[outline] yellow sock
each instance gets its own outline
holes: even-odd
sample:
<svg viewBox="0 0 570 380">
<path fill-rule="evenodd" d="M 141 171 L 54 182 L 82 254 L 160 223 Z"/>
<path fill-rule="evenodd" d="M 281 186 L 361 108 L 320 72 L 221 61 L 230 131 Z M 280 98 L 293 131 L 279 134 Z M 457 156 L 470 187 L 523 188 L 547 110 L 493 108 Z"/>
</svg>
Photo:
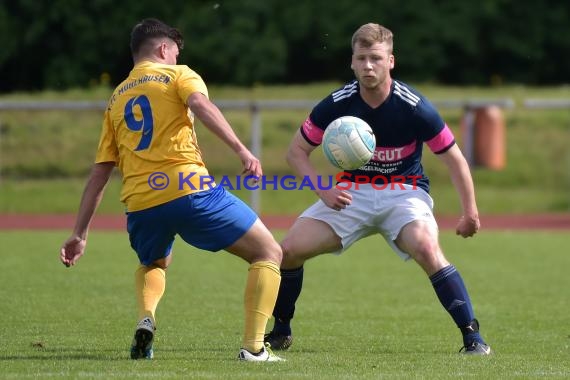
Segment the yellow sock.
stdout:
<svg viewBox="0 0 570 380">
<path fill-rule="evenodd" d="M 155 314 L 157 306 L 165 290 L 165 286 L 166 282 L 165 277 L 165 271 L 161 268 L 153 266 L 148 267 L 146 266 L 140 265 L 135 273 L 135 278 L 139 320 L 143 319 L 145 317 L 150 317 L 155 325 Z"/>
<path fill-rule="evenodd" d="M 266 325 L 273 311 L 278 293 L 281 277 L 279 267 L 275 263 L 268 261 L 262 261 L 251 264 L 249 267 L 244 300 L 245 312 L 245 327 L 242 347 L 253 353 L 258 352 L 263 348 L 263 341 Z"/>
</svg>

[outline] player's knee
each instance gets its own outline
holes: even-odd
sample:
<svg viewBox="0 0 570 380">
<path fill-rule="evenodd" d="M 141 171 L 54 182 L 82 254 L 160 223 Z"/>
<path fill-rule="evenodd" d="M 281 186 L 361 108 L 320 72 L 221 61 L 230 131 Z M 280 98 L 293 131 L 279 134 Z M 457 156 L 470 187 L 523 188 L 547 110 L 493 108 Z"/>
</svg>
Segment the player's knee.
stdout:
<svg viewBox="0 0 570 380">
<path fill-rule="evenodd" d="M 434 241 L 427 240 L 419 242 L 414 248 L 414 251 L 412 255 L 416 262 L 428 273 L 434 273 L 449 264 L 446 259 L 437 242 L 438 241 Z"/>
<path fill-rule="evenodd" d="M 156 267 L 157 267 L 161 269 L 166 270 L 171 263 L 172 260 L 171 255 L 167 256 L 167 257 L 157 260 L 150 265 Z"/>
<path fill-rule="evenodd" d="M 418 242 L 417 246 L 416 247 L 416 251 L 421 255 L 427 257 L 432 257 L 436 256 L 439 252 L 439 248 L 438 243 L 430 239 L 425 239 L 425 240 Z"/>
<path fill-rule="evenodd" d="M 428 262 L 432 261 L 437 258 L 440 253 L 438 244 L 430 239 L 423 239 L 415 242 L 409 246 L 409 253 L 418 261 L 424 262 Z"/>
<path fill-rule="evenodd" d="M 267 251 L 267 255 L 266 259 L 275 263 L 278 265 L 280 265 L 283 259 L 283 252 L 281 247 L 276 241 L 272 241 L 274 242 L 268 247 Z"/>
<path fill-rule="evenodd" d="M 288 239 L 287 237 L 281 241 L 280 245 L 282 249 L 283 257 L 287 256 L 291 250 L 291 246 L 290 239 Z"/>
<path fill-rule="evenodd" d="M 266 229 L 261 235 L 257 235 L 257 239 L 252 244 L 247 246 L 246 249 L 247 253 L 254 256 L 249 258 L 242 256 L 242 257 L 249 261 L 258 261 L 258 260 L 275 262 L 274 263 L 280 266 L 283 256 L 281 247 L 279 244 L 274 238 L 272 234 Z"/>
<path fill-rule="evenodd" d="M 294 241 L 286 237 L 281 243 L 281 245 L 283 256 L 282 263 L 281 267 L 287 269 L 291 269 L 299 267 L 303 264 L 305 260 L 298 255 L 295 249 L 294 245 Z"/>
</svg>

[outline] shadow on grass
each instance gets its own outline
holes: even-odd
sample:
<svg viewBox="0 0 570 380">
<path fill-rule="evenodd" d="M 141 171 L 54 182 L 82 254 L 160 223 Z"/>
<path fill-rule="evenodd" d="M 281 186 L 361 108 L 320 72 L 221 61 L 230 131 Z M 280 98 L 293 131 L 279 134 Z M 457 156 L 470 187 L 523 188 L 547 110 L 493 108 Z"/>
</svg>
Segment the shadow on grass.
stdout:
<svg viewBox="0 0 570 380">
<path fill-rule="evenodd" d="M 131 361 L 128 348 L 120 351 L 109 349 L 100 349 L 91 351 L 87 351 L 82 348 L 48 348 L 32 347 L 29 351 L 14 353 L 7 355 L 0 354 L 0 361 L 26 360 L 33 361 L 58 361 L 73 360 L 82 361 L 86 360 L 99 361 Z M 228 350 L 221 348 L 200 348 L 196 347 L 186 348 L 165 348 L 155 349 L 155 360 L 178 360 L 182 359 L 200 361 L 209 361 L 207 360 L 219 361 L 219 355 L 226 355 Z M 235 357 L 237 358 L 238 351 L 236 348 Z M 144 363 L 147 360 L 139 360 Z"/>
<path fill-rule="evenodd" d="M 125 360 L 116 350 L 97 350 L 97 352 L 87 351 L 82 348 L 73 349 L 75 348 L 41 348 L 33 347 L 30 351 L 14 353 L 7 355 L 0 355 L 0 361 L 21 360 L 32 360 L 36 361 L 47 360 L 106 360 Z M 128 353 L 124 354 L 126 358 Z"/>
</svg>

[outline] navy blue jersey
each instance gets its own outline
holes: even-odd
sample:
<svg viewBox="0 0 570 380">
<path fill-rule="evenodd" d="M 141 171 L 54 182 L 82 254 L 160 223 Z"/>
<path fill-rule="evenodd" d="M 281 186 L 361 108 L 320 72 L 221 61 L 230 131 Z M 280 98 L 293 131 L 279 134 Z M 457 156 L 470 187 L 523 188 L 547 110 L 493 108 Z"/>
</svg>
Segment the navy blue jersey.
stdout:
<svg viewBox="0 0 570 380">
<path fill-rule="evenodd" d="M 454 136 L 432 104 L 416 90 L 397 80 L 393 80 L 389 96 L 378 108 L 372 108 L 360 97 L 358 81 L 354 80 L 331 94 L 315 106 L 301 128 L 301 133 L 309 144 L 316 146 L 321 143 L 324 131 L 331 122 L 341 116 L 355 116 L 367 122 L 373 130 L 377 144 L 375 152 L 369 163 L 355 170 L 347 170 L 342 177 L 345 180 L 356 182 L 365 178 L 372 183 L 402 182 L 419 187 L 429 193 L 429 179 L 425 174 L 421 163 L 423 142 L 427 144 L 434 153 L 443 153 L 455 144 Z"/>
</svg>

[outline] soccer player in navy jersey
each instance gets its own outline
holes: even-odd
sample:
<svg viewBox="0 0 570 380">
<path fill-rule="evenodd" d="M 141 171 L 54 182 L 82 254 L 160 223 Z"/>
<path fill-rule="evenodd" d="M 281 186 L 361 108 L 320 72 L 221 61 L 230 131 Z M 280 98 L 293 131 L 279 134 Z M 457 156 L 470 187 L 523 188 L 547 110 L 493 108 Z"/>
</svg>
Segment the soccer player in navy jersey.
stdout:
<svg viewBox="0 0 570 380">
<path fill-rule="evenodd" d="M 105 112 L 100 141 L 93 167 L 83 195 L 73 233 L 64 243 L 60 251 L 60 260 L 68 267 L 76 264 L 85 251 L 89 226 L 115 165 L 120 169 L 123 179 L 121 198 L 127 209 L 127 228 L 131 245 L 141 263 L 135 272 L 135 289 L 138 307 L 138 321 L 130 353 L 131 359 L 152 359 L 154 355 L 153 343 L 157 324 L 156 309 L 165 291 L 166 271 L 172 260 L 172 250 L 175 236 L 198 248 L 214 252 L 225 250 L 249 263 L 244 298 L 245 327 L 238 359 L 246 361 L 282 361 L 263 344 L 266 325 L 274 306 L 280 279 L 281 248 L 270 232 L 253 211 L 239 199 L 214 183 L 202 186 L 199 178 L 210 175 L 202 159 L 195 131 L 195 117 L 232 149 L 241 162 L 244 175 L 262 176 L 261 163 L 243 144 L 218 108 L 209 100 L 207 87 L 201 77 L 186 65 L 177 65 L 177 59 L 184 42 L 180 31 L 156 19 L 148 18 L 135 25 L 131 33 L 131 48 L 134 66 L 129 75 L 113 92 Z M 174 182 L 183 175 L 186 179 L 183 186 Z"/>
<path fill-rule="evenodd" d="M 264 337 L 273 349 L 287 349 L 292 343 L 291 321 L 302 286 L 304 261 L 324 253 L 340 253 L 347 249 L 356 241 L 372 234 L 381 234 L 393 250 L 404 259 L 413 258 L 427 274 L 442 305 L 448 312 L 463 335 L 463 352 L 467 354 L 487 355 L 492 352 L 481 336 L 466 287 L 458 271 L 446 258 L 438 242 L 438 227 L 433 214 L 433 201 L 429 194 L 429 181 L 421 165 L 423 143 L 441 159 L 447 168 L 461 201 L 462 213 L 455 232 L 465 238 L 473 236 L 480 226 L 472 179 L 468 165 L 456 143 L 453 134 L 435 109 L 426 98 L 406 84 L 391 77 L 394 61 L 392 32 L 381 25 L 369 23 L 361 26 L 352 37 L 352 57 L 351 66 L 356 78 L 318 103 L 293 138 L 287 154 L 287 161 L 298 175 L 311 178 L 312 183 L 317 183 L 318 175 L 309 158 L 312 152 L 322 141 L 324 130 L 334 119 L 345 115 L 358 117 L 366 121 L 373 129 L 378 145 L 371 161 L 357 170 L 347 171 L 337 187 L 316 190 L 319 200 L 300 215 L 281 243 L 284 256 L 281 266 L 282 279 L 274 312 L 275 322 L 274 329 Z M 346 186 L 358 176 L 360 182 L 369 182 L 358 186 Z M 396 186 L 385 186 L 386 179 L 397 178 Z"/>
</svg>

